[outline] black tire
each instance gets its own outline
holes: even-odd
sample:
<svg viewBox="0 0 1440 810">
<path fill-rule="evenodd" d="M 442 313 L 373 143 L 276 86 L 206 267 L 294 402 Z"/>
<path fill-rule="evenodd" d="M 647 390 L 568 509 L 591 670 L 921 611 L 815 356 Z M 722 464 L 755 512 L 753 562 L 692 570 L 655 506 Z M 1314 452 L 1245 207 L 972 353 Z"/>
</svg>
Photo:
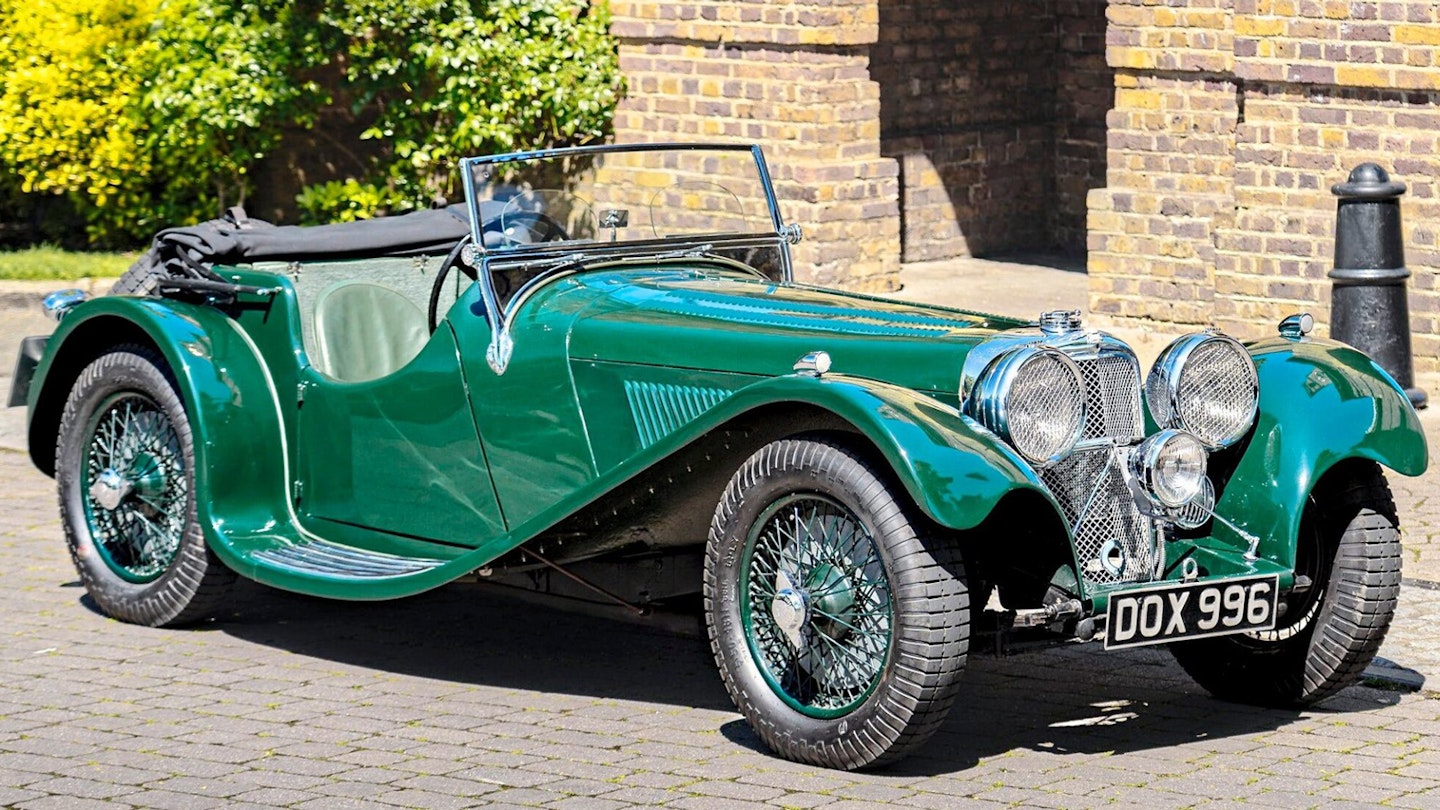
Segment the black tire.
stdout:
<svg viewBox="0 0 1440 810">
<path fill-rule="evenodd" d="M 165 361 L 149 348 L 123 345 L 97 358 L 80 373 L 66 401 L 58 434 L 56 475 L 62 521 L 73 562 L 88 593 L 102 612 L 116 619 L 148 626 L 178 626 L 208 617 L 223 598 L 236 577 L 207 547 L 198 521 L 195 502 L 193 440 L 188 418 Z M 115 475 L 101 481 L 107 471 Z"/>
<path fill-rule="evenodd" d="M 156 251 L 152 249 L 141 255 L 113 285 L 110 291 L 112 295 L 126 294 L 149 295 L 158 291 L 159 282 L 168 275 L 160 265 Z"/>
<path fill-rule="evenodd" d="M 787 439 L 769 444 L 750 457 L 732 478 L 716 510 L 709 535 L 704 574 L 704 604 L 711 647 L 728 692 L 757 734 L 773 751 L 788 759 L 841 770 L 881 765 L 900 759 L 928 739 L 944 720 L 955 699 L 969 646 L 969 598 L 960 553 L 954 544 L 920 536 L 906 501 L 857 454 L 826 440 Z M 782 601 L 781 567 L 794 567 L 784 591 L 805 591 L 804 608 L 789 625 L 804 644 L 790 642 L 775 611 Z M 858 524 L 845 552 L 816 556 L 814 549 L 832 549 L 822 537 Z M 863 658 L 856 680 L 814 672 Z M 842 621 L 818 607 L 838 593 L 850 599 Z M 766 554 L 777 563 L 770 603 L 750 598 L 767 587 Z M 769 528 L 794 525 L 795 559 L 779 548 L 786 534 Z M 862 682 L 869 685 L 840 706 L 834 695 L 848 688 L 854 693 Z M 747 624 L 745 606 L 753 602 L 763 607 Z M 888 607 L 881 609 L 881 569 Z M 851 660 L 839 647 L 856 654 Z"/>
<path fill-rule="evenodd" d="M 1394 614 L 1401 578 L 1400 531 L 1392 496 L 1381 469 L 1371 462 L 1354 462 L 1332 471 L 1321 481 L 1307 503 L 1298 540 L 1296 572 L 1312 578 L 1310 591 L 1290 596 L 1275 631 L 1171 644 L 1176 661 L 1203 687 L 1221 699 L 1271 707 L 1298 707 L 1313 704 L 1357 682 L 1380 648 Z"/>
</svg>

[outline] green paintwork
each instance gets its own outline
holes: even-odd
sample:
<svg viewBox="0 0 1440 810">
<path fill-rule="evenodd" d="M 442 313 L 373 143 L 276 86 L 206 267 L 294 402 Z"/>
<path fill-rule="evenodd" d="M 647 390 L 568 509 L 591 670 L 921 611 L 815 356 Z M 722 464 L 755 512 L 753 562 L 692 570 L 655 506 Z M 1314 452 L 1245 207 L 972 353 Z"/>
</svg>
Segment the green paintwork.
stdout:
<svg viewBox="0 0 1440 810">
<path fill-rule="evenodd" d="M 60 402 L 72 379 L 51 380 L 51 367 L 68 364 L 67 354 L 92 352 L 116 342 L 135 342 L 126 325 L 144 335 L 159 348 L 171 369 L 190 418 L 194 449 L 197 511 L 211 546 L 244 574 L 243 559 L 232 552 L 255 534 L 294 532 L 284 518 L 289 482 L 282 434 L 267 381 L 266 369 L 250 348 L 248 338 L 225 315 L 209 307 L 151 298 L 103 297 L 78 306 L 59 325 L 40 364 L 31 393 L 31 419 L 33 424 L 39 401 Z M 31 433 L 32 456 L 40 438 Z"/>
<path fill-rule="evenodd" d="M 1293 567 L 1295 543 L 1305 502 L 1316 482 L 1337 463 L 1349 458 L 1369 459 L 1407 476 L 1421 475 L 1428 465 L 1428 450 L 1417 414 L 1398 385 L 1365 354 L 1338 342 L 1307 337 L 1296 340 L 1276 337 L 1253 344 L 1250 348 L 1258 369 L 1260 392 L 1258 424 L 1231 479 L 1217 503 L 1217 512 L 1261 538 L 1258 554 L 1288 570 Z M 1230 548 L 1243 548 L 1246 544 L 1225 526 L 1217 526 L 1216 537 Z"/>
<path fill-rule="evenodd" d="M 958 378 L 966 354 L 975 343 L 1019 321 L 781 284 L 691 259 L 558 276 L 522 300 L 510 317 L 515 356 L 498 376 L 484 358 L 491 332 L 475 284 L 463 291 L 439 329 L 404 368 L 378 380 L 349 384 L 328 379 L 311 367 L 301 338 L 300 308 L 288 277 L 244 268 L 224 269 L 237 282 L 280 289 L 274 296 L 248 296 L 229 310 L 156 298 L 106 297 L 83 304 L 66 317 L 49 343 L 31 389 L 31 407 L 57 408 L 71 382 L 65 357 L 124 337 L 123 323 L 149 336 L 171 364 L 195 430 L 200 511 L 208 541 L 240 573 L 278 587 L 332 597 L 376 600 L 416 593 L 462 576 L 529 540 L 690 443 L 756 409 L 794 404 L 823 409 L 846 421 L 873 444 L 919 507 L 942 527 L 972 529 L 1009 493 L 1027 489 L 1055 502 L 1025 462 L 958 411 Z M 1259 561 L 1247 564 L 1237 551 L 1244 545 L 1225 528 L 1192 544 L 1212 576 L 1276 572 L 1287 578 L 1300 507 L 1316 479 L 1343 457 L 1371 458 L 1408 475 L 1424 470 L 1425 449 L 1415 416 L 1392 382 L 1364 356 L 1332 342 L 1273 340 L 1254 345 L 1261 386 L 1261 420 L 1219 502 L 1220 513 L 1264 537 Z M 277 554 L 327 548 L 319 538 L 393 562 L 420 561 L 401 573 L 360 577 L 277 564 Z M 832 355 L 833 371 L 817 379 L 791 370 L 799 356 L 819 349 Z M 32 449 L 55 437 L 34 434 Z"/>
<path fill-rule="evenodd" d="M 305 396 L 298 420 L 297 463 L 302 489 L 299 511 L 304 515 L 468 547 L 504 532 L 504 525 L 467 400 L 453 333 L 443 325 L 410 363 L 387 377 L 360 383 L 338 382 L 307 368 L 301 376 Z"/>
<path fill-rule="evenodd" d="M 658 270 L 596 271 L 579 278 L 596 299 L 574 329 L 570 352 L 575 361 L 596 360 L 626 364 L 724 371 L 761 376 L 788 374 L 799 356 L 818 349 L 830 353 L 835 371 L 932 393 L 957 394 L 962 363 L 969 347 L 1000 329 L 1021 326 L 1019 321 L 801 287 L 786 287 L 747 275 L 697 266 L 675 265 Z M 516 337 L 517 351 L 523 350 L 522 338 Z"/>
</svg>

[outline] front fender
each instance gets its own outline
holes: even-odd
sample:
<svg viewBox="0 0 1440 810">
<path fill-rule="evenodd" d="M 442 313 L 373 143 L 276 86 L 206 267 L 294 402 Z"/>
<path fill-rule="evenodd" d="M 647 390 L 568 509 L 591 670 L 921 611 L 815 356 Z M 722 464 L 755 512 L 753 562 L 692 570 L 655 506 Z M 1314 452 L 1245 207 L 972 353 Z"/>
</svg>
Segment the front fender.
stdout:
<svg viewBox="0 0 1440 810">
<path fill-rule="evenodd" d="M 983 521 L 1002 497 L 1016 490 L 1032 490 L 1045 498 L 1060 515 L 1064 513 L 1030 467 L 1009 448 L 951 406 L 907 388 L 840 374 L 827 374 L 822 377 L 791 376 L 772 378 L 743 388 L 724 403 L 724 409 L 734 413 L 779 402 L 805 402 L 836 414 L 862 432 L 881 452 L 918 506 L 939 524 L 957 530 L 971 529 Z"/>
<path fill-rule="evenodd" d="M 1306 501 L 1317 482 L 1337 464 L 1348 459 L 1368 459 L 1407 476 L 1421 475 L 1429 465 L 1426 441 L 1416 413 L 1397 383 L 1365 354 L 1332 340 L 1271 338 L 1249 347 L 1259 375 L 1259 412 L 1256 427 L 1218 503 L 1216 512 L 1260 537 L 1259 555 L 1293 569 L 1295 544 Z M 1225 534 L 1241 546 L 1245 542 L 1227 527 L 1216 525 L 1216 535 Z"/>
<path fill-rule="evenodd" d="M 224 550 L 223 535 L 233 528 L 282 532 L 290 528 L 284 454 L 285 442 L 269 380 L 253 345 L 243 331 L 222 313 L 210 307 L 156 298 L 113 296 L 92 300 L 72 310 L 60 323 L 39 366 L 30 392 L 29 439 L 32 457 L 43 471 L 54 472 L 53 450 L 61 411 L 75 378 L 91 360 L 119 344 L 146 343 L 158 350 L 170 367 L 189 418 L 195 454 L 194 473 L 199 517 L 213 548 Z"/>
</svg>

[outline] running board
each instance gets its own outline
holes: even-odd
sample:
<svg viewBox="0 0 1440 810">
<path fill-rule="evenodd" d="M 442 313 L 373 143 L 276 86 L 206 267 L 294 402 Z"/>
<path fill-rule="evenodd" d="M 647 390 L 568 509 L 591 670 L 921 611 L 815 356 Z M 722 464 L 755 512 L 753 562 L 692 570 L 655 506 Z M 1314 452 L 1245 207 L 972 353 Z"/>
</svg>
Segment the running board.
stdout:
<svg viewBox="0 0 1440 810">
<path fill-rule="evenodd" d="M 379 580 L 412 575 L 436 569 L 450 561 L 425 557 L 407 557 L 366 550 L 318 539 L 312 539 L 300 544 L 274 547 L 256 551 L 249 555 L 255 562 L 280 570 L 334 579 Z"/>
</svg>

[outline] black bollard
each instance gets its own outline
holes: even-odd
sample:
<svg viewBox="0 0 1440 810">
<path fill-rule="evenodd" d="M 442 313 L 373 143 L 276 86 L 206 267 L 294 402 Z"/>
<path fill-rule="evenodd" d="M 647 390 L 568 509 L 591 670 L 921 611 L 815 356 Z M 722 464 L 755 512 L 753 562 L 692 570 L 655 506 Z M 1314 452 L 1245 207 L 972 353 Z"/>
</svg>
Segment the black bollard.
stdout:
<svg viewBox="0 0 1440 810">
<path fill-rule="evenodd" d="M 1406 281 L 1412 273 L 1405 267 L 1399 198 L 1407 191 L 1405 183 L 1392 180 L 1384 169 L 1375 163 L 1364 163 L 1353 169 L 1346 182 L 1333 185 L 1331 190 L 1338 198 L 1333 269 L 1329 274 L 1332 284 L 1331 336 L 1367 353 L 1398 382 L 1416 408 L 1424 408 L 1428 401 L 1427 394 L 1414 386 Z"/>
</svg>

